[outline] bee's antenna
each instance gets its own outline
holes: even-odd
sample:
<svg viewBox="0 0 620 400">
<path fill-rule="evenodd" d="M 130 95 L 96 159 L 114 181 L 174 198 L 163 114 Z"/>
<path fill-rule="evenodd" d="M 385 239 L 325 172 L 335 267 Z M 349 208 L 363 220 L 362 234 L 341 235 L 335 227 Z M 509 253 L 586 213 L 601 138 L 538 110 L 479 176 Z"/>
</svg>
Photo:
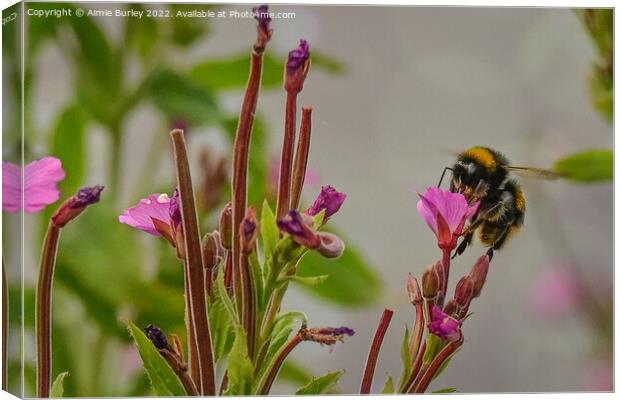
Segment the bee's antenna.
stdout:
<svg viewBox="0 0 620 400">
<path fill-rule="evenodd" d="M 448 170 L 453 172 L 453 169 L 449 167 L 445 167 L 441 175 L 440 180 L 437 186 L 440 187 L 441 187 L 442 182 L 446 172 Z"/>
</svg>

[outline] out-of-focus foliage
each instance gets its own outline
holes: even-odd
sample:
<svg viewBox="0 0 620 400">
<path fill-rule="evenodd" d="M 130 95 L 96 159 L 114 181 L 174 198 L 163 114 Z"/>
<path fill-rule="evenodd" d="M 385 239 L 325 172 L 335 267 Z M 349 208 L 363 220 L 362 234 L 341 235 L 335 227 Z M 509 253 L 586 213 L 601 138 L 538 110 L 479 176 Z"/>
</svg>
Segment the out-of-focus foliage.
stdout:
<svg viewBox="0 0 620 400">
<path fill-rule="evenodd" d="M 593 70 L 590 80 L 591 93 L 595 107 L 608 119 L 611 121 L 613 117 L 613 9 L 584 9 L 577 12 L 596 46 L 598 53 L 597 59 L 594 63 Z"/>
<path fill-rule="evenodd" d="M 556 161 L 555 170 L 561 174 L 564 178 L 579 182 L 589 183 L 605 181 L 613 181 L 613 151 L 604 149 L 602 150 L 588 150 L 577 153 Z"/>
<path fill-rule="evenodd" d="M 92 168 L 89 157 L 92 128 L 97 127 L 108 139 L 106 170 L 108 181 L 101 201 L 62 234 L 55 279 L 53 354 L 54 374 L 69 371 L 70 377 L 62 381 L 64 396 L 131 396 L 152 394 L 144 370 L 122 371 L 131 353 L 131 339 L 119 317 L 131 319 L 138 328 L 153 323 L 185 340 L 182 267 L 167 243 L 144 235 L 119 223 L 118 216 L 129 204 L 119 205 L 121 180 L 125 178 L 120 161 L 132 150 L 124 147 L 127 121 L 139 106 L 149 104 L 159 111 L 163 132 L 179 122 L 194 130 L 208 126 L 220 132 L 228 143 L 232 143 L 238 115 L 225 112 L 220 105 L 222 96 L 245 88 L 249 63 L 249 51 L 222 60 L 206 54 L 194 64 L 188 64 L 179 56 L 213 33 L 208 19 L 186 18 L 125 18 L 120 21 L 120 34 L 111 35 L 96 18 L 85 16 L 81 18 L 26 18 L 25 93 L 25 157 L 27 161 L 46 155 L 59 156 L 68 175 L 61 184 L 62 198 L 70 197 L 82 185 L 97 183 L 86 181 Z M 329 261 L 310 255 L 304 259 L 300 274 L 307 276 L 328 275 L 327 279 L 314 285 L 304 285 L 309 293 L 325 301 L 354 307 L 369 304 L 380 294 L 380 281 L 370 264 L 347 242 L 347 251 L 341 260 Z M 72 94 L 54 117 L 51 126 L 38 126 L 33 96 L 42 66 L 40 56 L 50 47 L 60 52 L 72 72 Z M 259 207 L 267 194 L 269 176 L 268 127 L 258 114 L 251 146 L 249 203 Z M 4 65 L 15 85 L 10 91 L 16 104 L 20 103 L 19 74 L 21 70 L 17 31 L 4 29 L 3 49 L 12 55 Z M 266 55 L 262 91 L 281 90 L 285 54 L 275 54 L 269 49 Z M 155 181 L 153 174 L 143 173 L 133 189 L 142 197 L 154 192 L 171 192 L 175 182 Z M 313 70 L 336 74 L 345 73 L 345 66 L 325 55 L 313 50 Z M 172 12 L 213 9 L 220 6 L 192 4 L 157 5 L 127 4 L 126 9 L 155 8 Z M 310 381 L 311 373 L 295 364 L 286 363 L 281 377 L 302 384 Z M 34 290 L 28 284 L 24 289 L 24 323 L 28 332 L 33 330 Z M 47 220 L 56 207 L 51 206 L 39 215 L 41 233 L 28 249 L 37 252 Z M 34 391 L 34 359 L 28 359 L 25 366 L 26 396 Z M 163 142 L 151 144 L 154 160 L 173 156 Z M 39 3 L 25 5 L 39 9 L 78 8 L 74 4 Z M 222 304 L 212 304 L 211 319 L 223 321 L 227 316 Z M 220 357 L 231 349 L 233 336 L 231 331 L 227 339 L 215 345 Z M 204 229 L 215 229 L 213 215 L 201 215 Z M 11 287 L 11 304 L 21 304 L 19 287 Z M 19 308 L 11 309 L 11 322 L 17 326 L 21 321 Z M 19 118 L 15 118 L 13 131 L 19 138 Z M 20 387 L 19 378 L 11 377 L 10 386 Z M 87 11 L 91 5 L 80 4 Z"/>
</svg>

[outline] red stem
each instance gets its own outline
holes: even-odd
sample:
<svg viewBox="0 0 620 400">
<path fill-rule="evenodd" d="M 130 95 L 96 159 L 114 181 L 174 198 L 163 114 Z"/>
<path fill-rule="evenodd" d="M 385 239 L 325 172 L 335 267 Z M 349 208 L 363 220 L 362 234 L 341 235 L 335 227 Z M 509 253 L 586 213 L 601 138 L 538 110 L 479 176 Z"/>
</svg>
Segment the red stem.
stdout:
<svg viewBox="0 0 620 400">
<path fill-rule="evenodd" d="M 243 304 L 243 311 L 242 315 L 243 321 L 243 325 L 246 331 L 247 337 L 248 353 L 253 360 L 256 332 L 256 302 L 252 276 L 249 260 L 249 254 L 242 254 L 241 257 L 242 282 Z"/>
<path fill-rule="evenodd" d="M 442 266 L 443 273 L 442 292 L 443 295 L 441 301 L 440 307 L 443 307 L 444 299 L 448 298 L 447 297 L 447 292 L 449 277 L 451 258 L 451 249 L 443 249 Z"/>
<path fill-rule="evenodd" d="M 296 115 L 296 106 L 297 92 L 288 92 L 286 101 L 285 122 L 285 126 L 281 157 L 277 202 L 277 218 L 283 217 L 290 209 L 291 180 L 293 156 L 295 137 Z"/>
<path fill-rule="evenodd" d="M 262 396 L 266 396 L 269 392 L 284 362 L 293 349 L 302 341 L 301 335 L 298 334 L 291 338 L 280 352 L 277 357 L 267 376 L 266 380 L 257 393 L 257 395 Z"/>
<path fill-rule="evenodd" d="M 193 318 L 191 317 L 189 301 L 189 283 L 188 268 L 184 266 L 184 288 L 186 295 L 184 296 L 185 300 L 185 306 L 188 342 L 188 353 L 190 375 L 195 383 L 200 394 L 202 392 L 202 386 L 201 382 L 197 347 L 195 335 L 195 328 L 193 322 Z"/>
<path fill-rule="evenodd" d="M 409 378 L 404 386 L 403 393 L 412 393 L 413 387 L 414 387 L 414 383 L 420 372 L 423 362 L 423 357 L 426 350 L 426 343 L 423 343 L 419 353 L 417 355 L 410 374 Z"/>
<path fill-rule="evenodd" d="M 190 316 L 193 320 L 194 332 L 199 364 L 200 378 L 196 383 L 198 387 L 202 386 L 202 395 L 215 396 L 215 370 L 206 299 L 206 293 L 202 255 L 201 237 L 200 233 L 186 145 L 182 130 L 174 129 L 170 134 L 172 140 L 175 156 L 178 188 L 179 192 L 185 248 L 185 264 L 188 278 L 189 302 Z"/>
<path fill-rule="evenodd" d="M 49 398 L 52 380 L 51 374 L 52 372 L 52 297 L 53 279 L 60 234 L 60 228 L 50 221 L 44 242 L 39 274 L 37 291 L 36 306 L 36 340 L 37 374 L 37 397 L 42 398 Z"/>
<path fill-rule="evenodd" d="M 294 163 L 291 194 L 290 207 L 292 209 L 297 209 L 298 207 L 304 183 L 308 160 L 310 145 L 312 123 L 311 119 L 312 113 L 312 108 L 308 107 L 302 107 L 302 115 L 300 127 L 300 135 L 298 140 Z"/>
<path fill-rule="evenodd" d="M 383 313 L 375 334 L 368 356 L 359 394 L 369 394 L 370 392 L 379 353 L 383 340 L 393 315 L 393 311 L 389 309 L 385 309 Z"/>
<path fill-rule="evenodd" d="M 263 57 L 262 50 L 258 52 L 254 50 L 251 56 L 251 66 L 236 133 L 233 151 L 233 169 L 232 184 L 233 206 L 232 214 L 233 216 L 232 266 L 236 299 L 241 299 L 240 284 L 241 275 L 240 262 L 241 251 L 240 246 L 240 225 L 246 213 L 248 184 L 248 166 L 251 135 L 261 81 Z"/>
</svg>

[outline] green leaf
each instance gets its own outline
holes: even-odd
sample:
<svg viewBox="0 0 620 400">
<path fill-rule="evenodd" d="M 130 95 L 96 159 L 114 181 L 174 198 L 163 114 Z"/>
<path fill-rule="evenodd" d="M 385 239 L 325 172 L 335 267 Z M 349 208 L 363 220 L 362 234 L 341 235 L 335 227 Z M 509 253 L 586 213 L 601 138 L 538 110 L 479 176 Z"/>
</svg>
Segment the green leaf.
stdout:
<svg viewBox="0 0 620 400">
<path fill-rule="evenodd" d="M 382 394 L 393 394 L 395 390 L 394 389 L 393 379 L 392 379 L 391 375 L 388 375 L 385 385 L 382 391 Z"/>
<path fill-rule="evenodd" d="M 435 357 L 439 352 L 443 346 L 443 341 L 437 335 L 433 334 L 428 334 L 426 338 L 426 350 L 423 357 L 423 364 L 428 365 L 432 362 Z"/>
<path fill-rule="evenodd" d="M 284 363 L 282 367 L 278 376 L 279 380 L 288 381 L 297 384 L 302 385 L 310 381 L 313 377 L 312 373 L 301 363 L 288 357 Z"/>
<path fill-rule="evenodd" d="M 170 40 L 177 45 L 184 47 L 188 46 L 196 42 L 200 38 L 209 32 L 209 18 L 196 18 L 184 17 L 181 15 L 177 17 L 177 12 L 198 11 L 202 11 L 213 10 L 217 8 L 216 6 L 211 4 L 207 5 L 195 4 L 170 4 L 171 18 L 167 18 L 171 25 L 171 35 Z"/>
<path fill-rule="evenodd" d="M 342 371 L 337 371 L 331 372 L 318 378 L 314 378 L 309 382 L 305 385 L 301 387 L 296 391 L 295 395 L 317 395 L 327 393 L 331 390 L 345 372 L 341 370 Z"/>
<path fill-rule="evenodd" d="M 409 347 L 410 338 L 410 334 L 409 330 L 407 326 L 405 326 L 405 331 L 401 345 L 401 357 L 403 368 L 401 376 L 399 382 L 399 389 L 404 390 L 403 386 L 404 386 L 411 372 L 411 368 L 413 363 L 412 358 Z"/>
<path fill-rule="evenodd" d="M 337 75 L 341 75 L 346 73 L 346 68 L 344 64 L 333 58 L 322 53 L 313 50 L 311 54 L 312 68 L 320 68 Z"/>
<path fill-rule="evenodd" d="M 261 369 L 257 375 L 258 377 L 254 386 L 255 391 L 261 387 L 269 371 L 273 365 L 277 355 L 288 340 L 290 335 L 299 323 L 305 324 L 307 320 L 306 314 L 299 312 L 288 312 L 278 316 L 276 320 L 269 336 L 268 346 Z"/>
<path fill-rule="evenodd" d="M 301 277 L 312 277 L 327 275 L 328 279 L 317 285 L 313 286 L 302 284 L 303 288 L 325 300 L 342 306 L 357 307 L 367 306 L 376 302 L 382 292 L 382 282 L 374 270 L 363 258 L 356 248 L 349 243 L 342 235 L 338 234 L 346 242 L 346 247 L 342 256 L 337 259 L 326 259 L 315 251 L 308 252 L 300 262 L 297 275 Z"/>
<path fill-rule="evenodd" d="M 193 80 L 205 89 L 217 91 L 232 90 L 239 90 L 244 89 L 247 83 L 248 75 L 250 68 L 250 51 L 222 60 L 216 60 L 210 59 L 197 65 L 190 71 L 190 75 Z M 263 59 L 263 73 L 261 83 L 261 88 L 265 89 L 279 86 L 283 83 L 284 58 L 280 62 L 266 52 Z"/>
<path fill-rule="evenodd" d="M 580 152 L 558 160 L 555 164 L 555 171 L 559 173 L 565 178 L 573 181 L 587 183 L 613 181 L 613 151 L 608 149 L 595 149 Z"/>
<path fill-rule="evenodd" d="M 251 394 L 251 389 L 253 374 L 253 369 L 251 361 L 248 355 L 247 342 L 245 330 L 238 324 L 235 330 L 235 339 L 231 350 L 228 356 L 228 371 L 229 383 L 226 392 L 227 395 L 247 395 Z"/>
<path fill-rule="evenodd" d="M 279 237 L 279 232 L 275 215 L 268 204 L 267 200 L 264 200 L 261 213 L 260 231 L 263 244 L 263 248 L 265 260 L 270 259 L 272 255 Z"/>
<path fill-rule="evenodd" d="M 64 379 L 70 374 L 67 372 L 62 372 L 64 373 L 60 373 L 54 381 L 51 388 L 50 397 L 53 398 L 62 398 L 63 396 L 64 388 L 63 390 L 63 385 Z"/>
<path fill-rule="evenodd" d="M 168 69 L 163 69 L 152 75 L 146 86 L 146 94 L 153 102 L 171 121 L 179 119 L 185 120 L 191 125 L 200 125 L 210 122 L 215 122 L 217 114 L 216 110 L 217 105 L 211 92 L 202 88 L 194 83 L 187 77 Z"/>
<path fill-rule="evenodd" d="M 79 105 L 75 104 L 68 107 L 60 114 L 52 133 L 52 154 L 61 160 L 63 168 L 66 173 L 66 177 L 60 184 L 63 193 L 67 196 L 73 194 L 82 186 L 85 169 L 86 145 L 85 140 L 87 117 Z"/>
<path fill-rule="evenodd" d="M 289 277 L 290 280 L 309 286 L 315 286 L 320 284 L 324 282 L 328 279 L 328 275 L 323 275 L 312 277 L 302 277 L 294 275 Z"/>
<path fill-rule="evenodd" d="M 457 393 L 458 391 L 456 388 L 452 387 L 447 387 L 449 388 L 445 388 L 431 392 L 434 393 L 439 394 L 444 393 Z"/>
<path fill-rule="evenodd" d="M 235 306 L 232 301 L 225 286 L 224 277 L 224 268 L 220 268 L 216 279 L 216 283 L 217 293 L 216 297 L 220 300 L 227 311 L 231 320 L 233 321 L 236 326 L 240 323 L 238 315 L 237 315 Z"/>
<path fill-rule="evenodd" d="M 229 312 L 224 305 L 222 301 L 219 298 L 212 301 L 209 305 L 209 319 L 212 337 L 214 353 L 214 359 L 216 363 L 221 360 L 229 352 L 234 340 L 234 335 L 233 324 Z"/>
<path fill-rule="evenodd" d="M 595 65 L 594 70 L 590 78 L 590 91 L 595 108 L 601 112 L 609 121 L 613 121 L 613 107 L 614 103 L 613 80 L 613 75 L 606 68 Z"/>
<path fill-rule="evenodd" d="M 156 18 L 127 18 L 125 37 L 125 43 L 135 48 L 144 61 L 148 59 L 152 56 L 154 50 L 158 48 L 159 41 L 160 29 Z M 139 4 L 134 3 L 127 6 L 127 7 L 137 11 L 145 12 L 146 8 Z"/>
<path fill-rule="evenodd" d="M 131 322 L 127 321 L 128 329 L 136 344 L 155 393 L 159 396 L 187 396 L 185 389 L 174 371 L 155 347 L 142 331 Z"/>
</svg>

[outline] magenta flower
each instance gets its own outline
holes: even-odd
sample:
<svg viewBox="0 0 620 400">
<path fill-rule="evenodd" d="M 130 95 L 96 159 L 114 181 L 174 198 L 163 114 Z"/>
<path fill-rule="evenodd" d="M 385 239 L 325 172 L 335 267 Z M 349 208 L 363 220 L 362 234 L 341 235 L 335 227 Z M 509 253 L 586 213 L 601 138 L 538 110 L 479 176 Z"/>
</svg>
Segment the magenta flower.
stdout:
<svg viewBox="0 0 620 400">
<path fill-rule="evenodd" d="M 438 240 L 440 249 L 452 249 L 456 246 L 456 242 L 458 238 L 462 233 L 465 222 L 475 214 L 479 205 L 479 201 L 470 207 L 464 195 L 448 191 L 444 191 L 437 187 L 429 187 L 424 195 L 418 193 L 420 199 L 417 204 L 418 211 L 431 229 L 435 234 Z"/>
<path fill-rule="evenodd" d="M 319 247 L 322 242 L 316 232 L 308 225 L 301 214 L 295 210 L 290 210 L 287 215 L 277 221 L 278 226 L 280 230 L 290 235 L 299 244 L 308 248 L 315 249 Z"/>
<path fill-rule="evenodd" d="M 60 198 L 60 192 L 57 186 L 59 182 L 65 178 L 66 174 L 59 159 L 54 157 L 46 157 L 32 162 L 26 165 L 24 169 L 24 211 L 30 213 L 37 212 L 43 210 L 46 206 L 55 202 Z M 3 197 L 2 206 L 3 210 L 10 212 L 19 212 L 21 208 L 22 196 L 21 183 L 22 177 L 20 171 L 20 166 L 7 162 L 2 161 L 2 193 Z"/>
<path fill-rule="evenodd" d="M 542 317 L 558 318 L 569 315 L 579 309 L 582 298 L 582 294 L 581 283 L 578 277 L 566 266 L 559 266 L 546 269 L 540 274 L 531 287 L 531 293 L 530 297 L 533 310 Z"/>
<path fill-rule="evenodd" d="M 292 75 L 298 71 L 305 63 L 308 59 L 310 55 L 309 45 L 307 41 L 301 38 L 300 42 L 299 47 L 289 52 L 286 66 L 288 75 Z"/>
<path fill-rule="evenodd" d="M 125 210 L 123 214 L 119 217 L 119 221 L 132 227 L 138 229 L 155 236 L 162 236 L 162 232 L 156 226 L 154 221 L 156 220 L 166 225 L 170 226 L 171 222 L 171 200 L 166 193 L 156 193 L 150 195 L 146 198 L 140 200 L 138 204 Z"/>
<path fill-rule="evenodd" d="M 315 216 L 325 208 L 325 217 L 323 222 L 325 222 L 340 209 L 346 198 L 346 194 L 338 191 L 331 186 L 327 185 L 322 187 L 320 193 L 312 205 L 306 212 L 307 215 Z"/>
<path fill-rule="evenodd" d="M 258 26 L 261 31 L 266 32 L 270 30 L 269 26 L 272 19 L 269 13 L 269 9 L 267 5 L 259 5 L 261 6 L 256 6 L 252 8 L 252 12 L 256 15 L 254 17 L 258 22 Z"/>
<path fill-rule="evenodd" d="M 450 316 L 437 306 L 433 306 L 432 313 L 432 320 L 428 326 L 430 332 L 438 336 L 443 340 L 454 342 L 459 341 L 462 337 L 461 326 L 461 322 Z"/>
</svg>

